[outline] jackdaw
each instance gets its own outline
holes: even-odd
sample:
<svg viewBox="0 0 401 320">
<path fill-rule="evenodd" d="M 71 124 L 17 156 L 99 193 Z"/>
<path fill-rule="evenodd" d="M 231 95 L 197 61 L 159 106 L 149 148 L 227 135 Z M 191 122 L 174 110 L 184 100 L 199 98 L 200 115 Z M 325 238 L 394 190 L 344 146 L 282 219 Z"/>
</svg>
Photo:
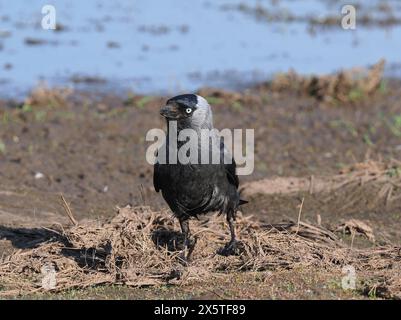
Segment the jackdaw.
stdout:
<svg viewBox="0 0 401 320">
<path fill-rule="evenodd" d="M 165 106 L 161 108 L 160 113 L 167 121 L 167 137 L 162 148 L 165 148 L 164 161 L 161 161 L 161 149 L 158 150 L 154 169 L 154 187 L 157 192 L 161 191 L 163 197 L 174 214 L 179 220 L 184 238 L 184 249 L 182 253 L 182 260 L 188 262 L 196 243 L 196 238 L 191 236 L 189 225 L 189 218 L 210 212 L 217 211 L 221 214 L 225 214 L 231 234 L 231 240 L 218 252 L 223 255 L 232 255 L 238 252 L 240 243 L 236 239 L 234 224 L 236 212 L 239 206 L 248 202 L 241 199 L 238 191 L 239 181 L 236 171 L 236 163 L 231 155 L 224 146 L 223 139 L 216 134 L 214 130 L 211 107 L 203 97 L 193 94 L 184 94 L 169 99 Z M 197 154 L 184 164 L 178 157 L 176 162 L 170 161 L 169 153 L 176 152 L 185 144 L 192 144 L 195 143 L 194 149 L 189 148 L 190 151 L 197 150 Z M 177 138 L 183 129 L 192 129 L 196 134 L 196 139 L 187 139 L 183 141 Z M 177 127 L 177 135 L 173 136 L 173 145 L 169 142 L 172 134 L 170 126 L 173 121 Z M 208 129 L 211 134 L 206 144 L 202 137 L 202 129 Z M 207 153 L 208 163 L 201 162 L 202 150 Z M 213 157 L 217 156 L 218 161 L 213 163 Z M 177 149 L 173 149 L 174 144 Z"/>
</svg>

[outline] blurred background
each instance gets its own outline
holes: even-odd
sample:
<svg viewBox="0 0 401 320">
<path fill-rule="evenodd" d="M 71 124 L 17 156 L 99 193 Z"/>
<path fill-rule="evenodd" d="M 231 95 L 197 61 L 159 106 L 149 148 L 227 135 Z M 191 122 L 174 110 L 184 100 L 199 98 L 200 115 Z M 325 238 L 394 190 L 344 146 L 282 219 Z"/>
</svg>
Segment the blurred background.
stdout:
<svg viewBox="0 0 401 320">
<path fill-rule="evenodd" d="M 322 0 L 297 1 L 291 0 L 214 0 L 187 0 L 141 1 L 119 0 L 113 2 L 98 0 L 85 1 L 57 0 L 48 3 L 42 0 L 0 0 L 0 95 L 9 97 L 23 95 L 40 81 L 44 81 L 51 86 L 58 85 L 105 90 L 125 90 L 146 94 L 168 94 L 179 91 L 190 91 L 206 86 L 233 89 L 239 89 L 270 78 L 274 73 L 287 71 L 291 68 L 302 74 L 318 74 L 334 72 L 341 68 L 370 65 L 382 58 L 387 59 L 386 75 L 400 75 L 399 54 L 401 50 L 401 2 L 396 0 L 375 0 L 352 1 L 357 11 L 357 30 L 345 30 L 341 28 L 341 7 L 351 1 Z M 41 10 L 45 4 L 52 4 L 56 9 L 57 30 L 44 30 L 41 26 L 42 15 Z"/>
</svg>

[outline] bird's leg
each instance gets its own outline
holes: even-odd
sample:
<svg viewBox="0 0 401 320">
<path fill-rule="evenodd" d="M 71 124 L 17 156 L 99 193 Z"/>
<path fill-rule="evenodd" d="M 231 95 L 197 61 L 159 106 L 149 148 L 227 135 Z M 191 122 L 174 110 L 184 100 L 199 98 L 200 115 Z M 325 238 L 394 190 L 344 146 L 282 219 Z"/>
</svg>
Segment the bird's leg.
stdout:
<svg viewBox="0 0 401 320">
<path fill-rule="evenodd" d="M 227 216 L 227 222 L 229 226 L 231 237 L 230 241 L 226 244 L 224 248 L 220 249 L 218 253 L 225 256 L 233 255 L 237 255 L 241 251 L 242 243 L 236 240 L 235 227 L 234 219 L 232 214 L 228 213 Z"/>
<path fill-rule="evenodd" d="M 189 224 L 189 220 L 185 218 L 180 218 L 179 220 L 182 232 L 184 235 L 184 246 L 180 259 L 185 263 L 189 262 L 190 258 L 195 246 L 196 242 L 196 238 L 192 238 L 190 232 Z"/>
<path fill-rule="evenodd" d="M 228 215 L 227 216 L 227 222 L 229 226 L 231 238 L 229 244 L 227 245 L 231 245 L 235 243 L 236 241 L 235 229 L 234 220 L 231 214 L 230 214 Z"/>
</svg>

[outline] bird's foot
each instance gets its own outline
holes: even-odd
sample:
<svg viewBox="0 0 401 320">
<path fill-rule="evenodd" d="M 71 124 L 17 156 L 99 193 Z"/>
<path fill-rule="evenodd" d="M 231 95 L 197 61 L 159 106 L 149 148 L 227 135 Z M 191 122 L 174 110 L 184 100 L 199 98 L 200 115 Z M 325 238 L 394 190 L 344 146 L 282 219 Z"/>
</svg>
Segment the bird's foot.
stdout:
<svg viewBox="0 0 401 320">
<path fill-rule="evenodd" d="M 193 237 L 195 238 L 188 238 L 184 248 L 178 258 L 180 263 L 185 266 L 189 266 L 188 265 L 191 259 L 191 257 L 197 241 L 197 237 Z"/>
<path fill-rule="evenodd" d="M 189 264 L 189 260 L 186 254 L 185 255 L 185 251 L 183 251 L 178 257 L 178 261 L 182 266 L 187 267 Z"/>
<path fill-rule="evenodd" d="M 242 242 L 235 240 L 233 240 L 228 243 L 222 248 L 219 249 L 217 253 L 220 255 L 225 256 L 236 255 L 240 255 L 245 249 L 244 245 Z"/>
</svg>

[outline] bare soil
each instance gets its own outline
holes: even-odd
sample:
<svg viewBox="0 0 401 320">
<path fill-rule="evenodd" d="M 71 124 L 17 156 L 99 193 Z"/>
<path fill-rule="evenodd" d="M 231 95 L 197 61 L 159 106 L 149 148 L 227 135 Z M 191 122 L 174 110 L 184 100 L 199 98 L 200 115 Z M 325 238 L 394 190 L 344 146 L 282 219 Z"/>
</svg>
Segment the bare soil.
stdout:
<svg viewBox="0 0 401 320">
<path fill-rule="evenodd" d="M 60 198 L 63 193 L 79 223 L 92 219 L 102 219 L 116 215 L 116 207 L 146 205 L 156 211 L 167 207 L 152 186 L 153 167 L 146 163 L 144 154 L 148 145 L 144 136 L 150 128 L 164 128 L 164 123 L 157 111 L 167 97 L 136 96 L 132 94 L 125 97 L 104 94 L 40 88 L 25 101 L 0 101 L 0 240 L 0 257 L 4 258 L 17 249 L 23 249 L 29 235 L 23 231 L 60 224 L 67 226 L 70 222 L 67 217 Z M 401 200 L 397 198 L 398 186 L 377 198 L 384 185 L 362 184 L 334 190 L 310 190 L 307 182 L 329 181 L 357 163 L 374 160 L 382 164 L 401 157 L 401 93 L 398 80 L 386 80 L 386 87 L 372 96 L 359 98 L 351 103 L 330 103 L 292 91 L 272 91 L 263 86 L 237 93 L 208 89 L 201 91 L 213 106 L 215 126 L 219 128 L 255 128 L 255 170 L 253 175 L 240 178 L 242 184 L 250 189 L 255 182 L 264 178 L 269 192 L 244 192 L 250 202 L 244 209 L 244 215 L 265 223 L 279 223 L 285 220 L 297 221 L 302 201 L 301 221 L 331 230 L 351 219 L 357 219 L 371 226 L 376 239 L 375 244 L 362 236 L 338 235 L 348 244 L 361 248 L 372 248 L 383 245 L 400 246 Z M 22 296 L 33 298 L 275 298 L 345 298 L 392 297 L 375 291 L 358 290 L 349 292 L 341 290 L 341 271 L 298 267 L 294 269 L 246 273 L 236 273 L 215 283 L 211 290 L 207 279 L 183 286 L 165 285 L 148 288 L 134 288 L 110 286 L 105 288 L 73 289 L 55 294 L 39 293 Z M 398 178 L 400 168 L 393 162 L 384 175 Z M 10 234 L 20 236 L 11 241 Z M 292 187 L 297 183 L 304 187 Z"/>
</svg>

